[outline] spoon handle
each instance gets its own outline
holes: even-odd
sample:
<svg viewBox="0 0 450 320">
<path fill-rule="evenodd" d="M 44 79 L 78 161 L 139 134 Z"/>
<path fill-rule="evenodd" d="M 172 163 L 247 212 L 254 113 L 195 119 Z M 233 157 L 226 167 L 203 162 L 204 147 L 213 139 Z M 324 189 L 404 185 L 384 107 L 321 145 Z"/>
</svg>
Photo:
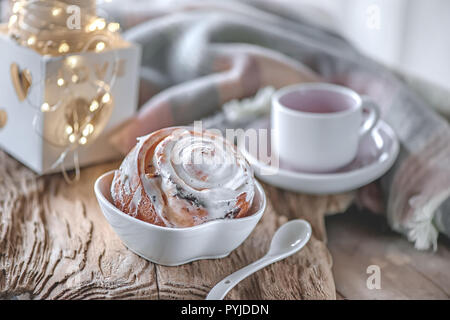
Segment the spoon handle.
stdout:
<svg viewBox="0 0 450 320">
<path fill-rule="evenodd" d="M 207 296 L 205 300 L 222 300 L 231 289 L 242 280 L 257 271 L 275 262 L 279 261 L 292 255 L 302 249 L 310 239 L 311 233 L 311 228 L 308 222 L 298 219 L 289 222 L 280 227 L 276 232 L 272 240 L 268 253 L 262 258 L 235 272 L 224 279 L 214 286 Z"/>
<path fill-rule="evenodd" d="M 267 255 L 262 258 L 235 272 L 225 278 L 214 286 L 207 296 L 205 300 L 222 300 L 231 289 L 241 281 L 250 275 L 259 270 L 277 261 L 281 260 L 282 257 L 276 256 Z"/>
</svg>

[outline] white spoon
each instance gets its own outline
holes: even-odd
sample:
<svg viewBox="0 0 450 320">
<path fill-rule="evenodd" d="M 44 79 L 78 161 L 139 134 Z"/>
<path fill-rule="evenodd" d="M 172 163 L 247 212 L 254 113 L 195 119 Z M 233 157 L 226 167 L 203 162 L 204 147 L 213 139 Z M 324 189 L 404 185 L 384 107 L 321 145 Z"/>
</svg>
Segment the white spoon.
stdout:
<svg viewBox="0 0 450 320">
<path fill-rule="evenodd" d="M 255 272 L 273 263 L 288 257 L 297 252 L 304 247 L 309 240 L 311 235 L 311 226 L 307 221 L 299 219 L 287 222 L 277 230 L 272 240 L 268 253 L 262 258 L 230 275 L 214 286 L 207 296 L 205 300 L 222 300 L 231 289 L 241 281 Z"/>
</svg>

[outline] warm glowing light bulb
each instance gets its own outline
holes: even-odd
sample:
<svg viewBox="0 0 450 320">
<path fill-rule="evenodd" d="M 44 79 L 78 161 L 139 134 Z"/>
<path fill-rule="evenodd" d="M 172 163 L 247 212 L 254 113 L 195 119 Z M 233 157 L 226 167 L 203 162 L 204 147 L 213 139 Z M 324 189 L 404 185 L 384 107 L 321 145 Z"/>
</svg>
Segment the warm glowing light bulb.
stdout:
<svg viewBox="0 0 450 320">
<path fill-rule="evenodd" d="M 92 23 L 87 27 L 88 31 L 92 32 L 96 30 L 96 24 L 94 23 Z"/>
<path fill-rule="evenodd" d="M 57 81 L 58 86 L 60 87 L 64 86 L 65 82 L 66 81 L 62 78 L 59 78 Z"/>
<path fill-rule="evenodd" d="M 18 19 L 18 16 L 16 15 L 12 15 L 9 20 L 9 26 L 10 26 L 16 23 Z"/>
<path fill-rule="evenodd" d="M 109 23 L 108 26 L 108 30 L 111 32 L 117 32 L 120 28 L 120 24 L 118 23 L 112 22 L 114 23 Z"/>
<path fill-rule="evenodd" d="M 102 41 L 101 41 L 97 43 L 96 46 L 95 50 L 96 52 L 100 52 L 104 50 L 106 46 L 104 42 Z"/>
<path fill-rule="evenodd" d="M 69 125 L 67 125 L 65 130 L 68 135 L 72 134 L 73 132 L 73 127 Z"/>
<path fill-rule="evenodd" d="M 106 22 L 104 19 L 98 18 L 99 19 L 95 19 L 92 23 L 87 26 L 87 30 L 91 32 L 95 31 L 96 30 L 103 30 L 106 26 Z"/>
<path fill-rule="evenodd" d="M 77 66 L 78 62 L 78 57 L 74 56 L 71 56 L 67 58 L 67 63 L 70 68 L 75 68 Z"/>
<path fill-rule="evenodd" d="M 106 23 L 104 19 L 97 19 L 96 26 L 98 30 L 102 30 L 106 27 Z"/>
<path fill-rule="evenodd" d="M 70 134 L 69 137 L 69 141 L 72 143 L 74 143 L 76 139 L 76 136 L 74 134 Z"/>
<path fill-rule="evenodd" d="M 74 74 L 75 75 L 72 75 L 71 79 L 73 83 L 77 83 L 79 80 L 79 79 L 78 75 Z"/>
<path fill-rule="evenodd" d="M 93 133 L 94 129 L 94 126 L 90 123 L 88 123 L 83 130 L 82 134 L 84 135 L 82 136 L 88 136 Z"/>
<path fill-rule="evenodd" d="M 96 111 L 99 107 L 99 104 L 97 100 L 93 100 L 89 108 L 90 111 L 92 112 Z"/>
<path fill-rule="evenodd" d="M 46 112 L 50 110 L 50 108 L 49 104 L 45 102 L 45 103 L 42 104 L 41 109 L 42 112 Z"/>
<path fill-rule="evenodd" d="M 102 98 L 102 102 L 106 104 L 106 103 L 110 102 L 111 98 L 110 94 L 109 93 L 105 93 Z"/>
<path fill-rule="evenodd" d="M 27 41 L 27 44 L 30 46 L 34 45 L 36 42 L 36 37 L 34 36 L 30 36 Z"/>
<path fill-rule="evenodd" d="M 83 136 L 83 137 L 80 138 L 79 141 L 80 144 L 83 145 L 87 143 L 87 138 Z"/>
<path fill-rule="evenodd" d="M 64 42 L 62 43 L 61 43 L 58 49 L 58 52 L 61 53 L 66 53 L 70 50 L 70 46 L 66 43 Z"/>
<path fill-rule="evenodd" d="M 59 16 L 57 15 L 61 14 L 62 10 L 61 8 L 53 8 L 51 11 L 53 16 Z"/>
</svg>

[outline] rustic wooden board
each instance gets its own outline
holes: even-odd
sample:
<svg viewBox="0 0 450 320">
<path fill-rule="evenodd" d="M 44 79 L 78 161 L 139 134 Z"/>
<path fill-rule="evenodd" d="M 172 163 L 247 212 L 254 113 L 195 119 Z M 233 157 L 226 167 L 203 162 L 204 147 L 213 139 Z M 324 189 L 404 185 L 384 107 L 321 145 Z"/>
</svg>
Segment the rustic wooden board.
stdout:
<svg viewBox="0 0 450 320">
<path fill-rule="evenodd" d="M 59 174 L 40 178 L 0 150 L 0 298 L 39 299 L 203 299 L 214 284 L 230 273 L 263 256 L 276 229 L 289 219 L 300 217 L 307 219 L 313 225 L 313 236 L 309 244 L 298 254 L 258 272 L 241 283 L 228 294 L 227 299 L 336 299 L 335 286 L 331 270 L 332 260 L 325 243 L 324 214 L 343 211 L 351 201 L 352 195 L 318 197 L 293 194 L 265 186 L 269 199 L 268 209 L 255 230 L 240 248 L 224 259 L 198 261 L 179 267 L 164 267 L 155 265 L 137 256 L 124 246 L 103 217 L 93 193 L 93 183 L 100 174 L 118 167 L 118 162 L 95 166 L 82 170 L 82 180 L 74 185 L 67 185 Z"/>
<path fill-rule="evenodd" d="M 333 256 L 334 262 L 333 270 L 338 294 L 342 299 L 450 299 L 450 278 L 447 273 L 450 268 L 450 241 L 444 238 L 440 239 L 437 252 L 425 251 L 418 251 L 406 240 L 400 235 L 391 231 L 387 225 L 384 217 L 351 210 L 345 214 L 327 218 L 327 228 L 329 240 L 328 245 Z M 368 289 L 366 283 L 368 276 L 366 270 L 369 265 L 377 265 L 380 269 L 381 289 Z"/>
</svg>

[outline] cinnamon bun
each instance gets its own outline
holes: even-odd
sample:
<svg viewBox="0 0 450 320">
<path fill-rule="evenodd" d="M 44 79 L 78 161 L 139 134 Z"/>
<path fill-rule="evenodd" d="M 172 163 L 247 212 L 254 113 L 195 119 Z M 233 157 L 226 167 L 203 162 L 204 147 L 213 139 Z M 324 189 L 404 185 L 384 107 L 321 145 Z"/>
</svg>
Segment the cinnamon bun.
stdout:
<svg viewBox="0 0 450 320">
<path fill-rule="evenodd" d="M 111 187 L 111 192 L 114 203 L 120 210 L 133 217 L 156 225 L 179 228 L 198 225 L 211 220 L 244 217 L 248 215 L 253 200 L 255 186 L 253 172 L 245 159 L 230 142 L 218 135 L 207 131 L 198 132 L 186 127 L 162 129 L 139 139 L 137 145 L 132 149 L 116 172 Z"/>
</svg>

